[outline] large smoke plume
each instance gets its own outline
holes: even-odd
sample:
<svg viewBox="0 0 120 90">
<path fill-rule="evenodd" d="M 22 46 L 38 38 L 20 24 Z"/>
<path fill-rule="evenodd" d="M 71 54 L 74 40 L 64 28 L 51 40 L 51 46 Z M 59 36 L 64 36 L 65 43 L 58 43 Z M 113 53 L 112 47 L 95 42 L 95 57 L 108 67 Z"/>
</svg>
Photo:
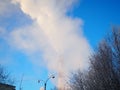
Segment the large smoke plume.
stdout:
<svg viewBox="0 0 120 90">
<path fill-rule="evenodd" d="M 14 3 L 20 6 L 21 9 L 25 14 L 30 16 L 33 21 L 33 24 L 29 26 L 23 27 L 13 31 L 11 34 L 12 40 L 15 45 L 20 49 L 25 51 L 26 52 L 35 52 L 39 51 L 42 52 L 42 55 L 47 66 L 49 70 L 49 71 L 53 71 L 57 72 L 60 79 L 59 78 L 58 82 L 62 81 L 63 83 L 64 76 L 70 72 L 70 71 L 75 70 L 79 68 L 83 69 L 87 67 L 88 65 L 88 57 L 90 49 L 90 47 L 87 41 L 82 32 L 82 27 L 83 23 L 81 19 L 77 18 L 74 18 L 67 15 L 69 10 L 76 1 L 77 0 L 13 0 Z M 61 83 L 58 83 L 60 86 L 57 87 L 61 87 L 63 86 L 59 84 Z M 41 62 L 39 61 L 35 61 L 39 63 Z"/>
</svg>

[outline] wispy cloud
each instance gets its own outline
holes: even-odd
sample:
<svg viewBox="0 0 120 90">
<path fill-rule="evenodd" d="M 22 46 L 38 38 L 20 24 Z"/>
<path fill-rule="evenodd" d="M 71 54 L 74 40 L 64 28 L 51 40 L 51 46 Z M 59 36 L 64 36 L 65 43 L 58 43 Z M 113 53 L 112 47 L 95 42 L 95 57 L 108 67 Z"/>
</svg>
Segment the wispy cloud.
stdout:
<svg viewBox="0 0 120 90">
<path fill-rule="evenodd" d="M 16 11 L 16 5 L 12 4 L 11 1 L 12 0 L 4 0 L 0 2 L 0 16 L 9 17 L 7 16 L 12 15 L 9 13 L 12 13 Z"/>
<path fill-rule="evenodd" d="M 50 71 L 54 71 L 60 73 L 61 71 L 64 75 L 65 74 L 72 70 L 77 70 L 75 69 L 81 68 L 82 69 L 87 67 L 88 65 L 88 58 L 90 51 L 90 46 L 87 40 L 84 36 L 82 30 L 83 21 L 79 18 L 73 18 L 69 16 L 66 15 L 66 14 L 72 6 L 75 0 L 13 0 L 14 3 L 18 3 L 17 4 L 25 14 L 29 15 L 33 21 L 32 25 L 19 28 L 11 32 L 10 35 L 11 43 L 21 50 L 27 53 L 41 52 L 44 59 L 44 63 L 45 61 L 47 66 L 49 70 Z M 40 61 L 35 61 L 38 63 L 40 63 Z"/>
</svg>

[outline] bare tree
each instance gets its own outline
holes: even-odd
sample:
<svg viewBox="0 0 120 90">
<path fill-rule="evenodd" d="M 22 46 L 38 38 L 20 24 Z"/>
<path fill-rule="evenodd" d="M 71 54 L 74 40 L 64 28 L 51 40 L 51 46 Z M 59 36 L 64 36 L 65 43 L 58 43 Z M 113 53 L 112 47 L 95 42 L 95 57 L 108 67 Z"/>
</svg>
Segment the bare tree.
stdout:
<svg viewBox="0 0 120 90">
<path fill-rule="evenodd" d="M 113 59 L 112 57 L 114 64 L 114 69 L 117 74 L 117 75 L 120 81 L 120 27 L 119 29 L 115 28 L 113 28 L 112 32 L 111 37 L 110 37 L 107 39 L 108 43 L 109 44 L 112 51 L 112 53 Z"/>
<path fill-rule="evenodd" d="M 93 86 L 94 85 L 95 90 L 97 89 L 100 90 L 117 90 L 119 88 L 120 84 L 119 80 L 116 73 L 114 69 L 114 64 L 113 60 L 112 51 L 110 47 L 106 42 L 107 41 L 103 41 L 99 46 L 97 51 L 95 55 L 92 56 L 91 61 L 91 68 L 89 72 L 90 77 L 88 78 L 91 78 L 90 82 Z"/>
<path fill-rule="evenodd" d="M 70 80 L 70 83 L 69 81 L 70 85 L 69 83 L 70 86 L 72 90 L 84 90 L 84 76 L 82 75 L 84 75 L 79 69 L 76 73 L 72 73 Z"/>
<path fill-rule="evenodd" d="M 13 84 L 14 83 L 14 79 L 10 76 L 10 72 L 9 74 L 6 69 L 2 66 L 0 64 L 0 83 L 9 84 Z"/>
<path fill-rule="evenodd" d="M 72 89 L 73 90 L 119 90 L 120 88 L 120 29 L 116 28 L 113 28 L 112 33 L 111 33 L 103 40 L 102 41 L 98 46 L 98 47 L 95 51 L 93 55 L 91 56 L 90 61 L 90 67 L 87 74 L 86 73 L 82 73 L 79 71 L 75 72 L 72 76 L 74 76 L 71 78 L 70 85 Z"/>
</svg>

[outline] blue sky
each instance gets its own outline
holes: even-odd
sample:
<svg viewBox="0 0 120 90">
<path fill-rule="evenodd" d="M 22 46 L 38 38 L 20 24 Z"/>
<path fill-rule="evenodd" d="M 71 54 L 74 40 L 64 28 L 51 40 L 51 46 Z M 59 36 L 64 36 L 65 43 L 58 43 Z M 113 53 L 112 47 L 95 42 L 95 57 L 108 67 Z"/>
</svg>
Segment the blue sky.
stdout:
<svg viewBox="0 0 120 90">
<path fill-rule="evenodd" d="M 118 0 L 92 0 L 93 1 L 86 0 L 82 0 L 80 4 L 76 9 L 74 15 L 82 18 L 84 22 L 84 27 L 83 25 L 85 37 L 86 36 L 88 39 L 93 47 L 95 47 L 100 39 L 104 37 L 109 30 L 111 30 L 111 27 L 115 25 L 116 26 L 118 26 L 120 23 L 120 5 L 119 7 L 120 1 Z"/>
<path fill-rule="evenodd" d="M 29 4 L 23 4 L 26 2 L 18 2 L 13 4 L 8 0 L 1 0 L 0 3 L 0 7 L 3 9 L 0 9 L 0 63 L 8 69 L 15 77 L 17 82 L 15 85 L 17 86 L 17 90 L 18 90 L 21 78 L 24 73 L 24 79 L 22 84 L 23 90 L 39 90 L 43 85 L 43 83 L 39 84 L 37 82 L 38 79 L 46 80 L 47 77 L 51 74 L 55 73 L 56 77 L 58 75 L 56 74 L 58 69 L 56 69 L 59 60 L 53 61 L 50 59 L 56 59 L 62 55 L 64 55 L 61 57 L 65 57 L 66 61 L 63 60 L 64 64 L 65 63 L 62 67 L 66 69 L 63 72 L 73 69 L 69 67 L 71 61 L 73 63 L 72 59 L 68 62 L 67 59 L 73 58 L 69 56 L 74 53 L 77 54 L 78 53 L 83 54 L 81 53 L 88 55 L 89 51 L 89 48 L 95 48 L 101 39 L 105 37 L 106 33 L 110 31 L 112 26 L 119 26 L 120 22 L 120 1 L 118 0 L 82 0 L 73 6 L 73 8 L 70 12 L 68 17 L 66 13 L 68 10 L 69 12 L 69 5 L 72 6 L 72 4 L 67 2 L 67 0 L 51 0 L 54 1 L 52 2 L 57 1 L 56 5 L 49 3 L 49 0 L 47 0 L 44 4 L 44 0 L 40 0 L 38 3 L 42 6 L 40 7 L 38 5 L 34 6 L 35 3 L 32 4 L 35 9 L 33 7 L 30 11 L 29 9 Z M 44 29 L 48 30 L 52 29 L 51 28 L 56 30 L 50 31 L 55 33 L 47 33 Z M 53 85 L 49 80 L 48 85 L 49 88 L 54 87 L 54 83 Z M 41 34 L 42 29 L 46 34 L 48 34 L 47 38 L 42 34 Z M 50 17 L 44 17 L 44 13 L 49 13 Z M 62 34 L 66 34 L 62 36 L 66 39 L 65 40 L 60 38 L 63 38 L 58 36 L 60 35 L 61 36 Z M 40 11 L 40 15 L 38 12 L 40 8 L 43 8 L 44 11 Z M 86 67 L 84 60 L 79 64 L 83 63 L 81 64 Z M 28 5 L 27 10 L 23 7 L 21 7 L 25 5 L 26 6 Z M 78 57 L 79 58 L 79 57 L 75 55 L 74 54 L 73 59 Z M 56 83 L 57 79 L 54 79 L 53 82 Z M 85 56 L 81 58 L 80 59 L 86 59 Z M 59 38 L 54 41 L 53 37 L 54 38 Z M 77 59 L 75 64 L 79 62 Z M 54 20 L 59 20 L 55 23 Z M 36 30 L 37 28 L 39 31 L 38 33 Z M 70 42 L 65 43 L 66 40 Z M 75 43 L 71 45 L 68 44 L 71 43 Z M 58 54 L 58 56 L 56 56 L 56 51 Z M 80 52 L 75 49 L 81 50 Z M 46 25 L 45 23 L 49 24 L 51 25 Z M 72 31 L 75 34 L 71 34 Z M 69 53 L 69 51 L 73 52 L 73 53 Z M 75 69 L 79 67 L 73 67 Z M 59 31 L 59 27 L 60 29 L 62 31 Z M 71 46 L 67 48 L 66 46 Z M 76 29 L 74 32 L 73 29 Z M 12 1 L 16 1 L 18 0 L 14 0 Z M 58 28 L 57 32 L 56 28 Z M 80 29 L 79 31 L 76 30 Z M 56 41 L 59 40 L 60 42 Z M 72 0 L 69 1 L 72 2 Z M 50 51 L 50 53 L 47 52 Z M 29 0 L 32 1 L 34 0 Z M 17 4 L 19 3 L 20 5 Z M 44 21 L 47 20 L 49 21 Z M 35 29 L 34 31 L 32 30 Z M 70 33 L 67 32 L 69 31 Z M 55 36 L 53 35 L 56 34 Z M 73 42 L 72 40 L 73 37 Z M 48 40 L 50 39 L 51 41 Z M 55 49 L 57 50 L 52 50 Z"/>
</svg>

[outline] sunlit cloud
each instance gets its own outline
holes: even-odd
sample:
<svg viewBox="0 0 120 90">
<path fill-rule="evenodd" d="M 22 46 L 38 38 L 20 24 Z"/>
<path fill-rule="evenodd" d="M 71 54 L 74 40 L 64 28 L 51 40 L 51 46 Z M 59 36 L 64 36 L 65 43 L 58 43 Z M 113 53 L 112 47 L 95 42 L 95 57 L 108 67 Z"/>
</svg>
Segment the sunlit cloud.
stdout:
<svg viewBox="0 0 120 90">
<path fill-rule="evenodd" d="M 84 37 L 82 29 L 83 23 L 83 21 L 79 18 L 74 18 L 66 15 L 69 10 L 69 8 L 71 8 L 74 2 L 74 0 L 27 0 L 13 0 L 13 3 L 18 5 L 24 13 L 25 14 L 30 16 L 33 21 L 34 22 L 30 25 L 24 27 L 18 28 L 17 28 L 14 30 L 9 34 L 11 42 L 14 46 L 20 50 L 25 52 L 26 54 L 30 53 L 34 53 L 39 51 L 42 52 L 42 56 L 49 70 L 50 71 L 54 71 L 61 75 L 62 72 L 62 75 L 68 74 L 70 71 L 75 70 L 79 68 L 83 69 L 88 67 L 88 58 L 90 51 L 90 46 L 86 38 Z M 41 60 L 40 60 L 35 61 L 40 64 Z M 63 78 L 61 77 L 60 77 L 61 79 Z"/>
</svg>

